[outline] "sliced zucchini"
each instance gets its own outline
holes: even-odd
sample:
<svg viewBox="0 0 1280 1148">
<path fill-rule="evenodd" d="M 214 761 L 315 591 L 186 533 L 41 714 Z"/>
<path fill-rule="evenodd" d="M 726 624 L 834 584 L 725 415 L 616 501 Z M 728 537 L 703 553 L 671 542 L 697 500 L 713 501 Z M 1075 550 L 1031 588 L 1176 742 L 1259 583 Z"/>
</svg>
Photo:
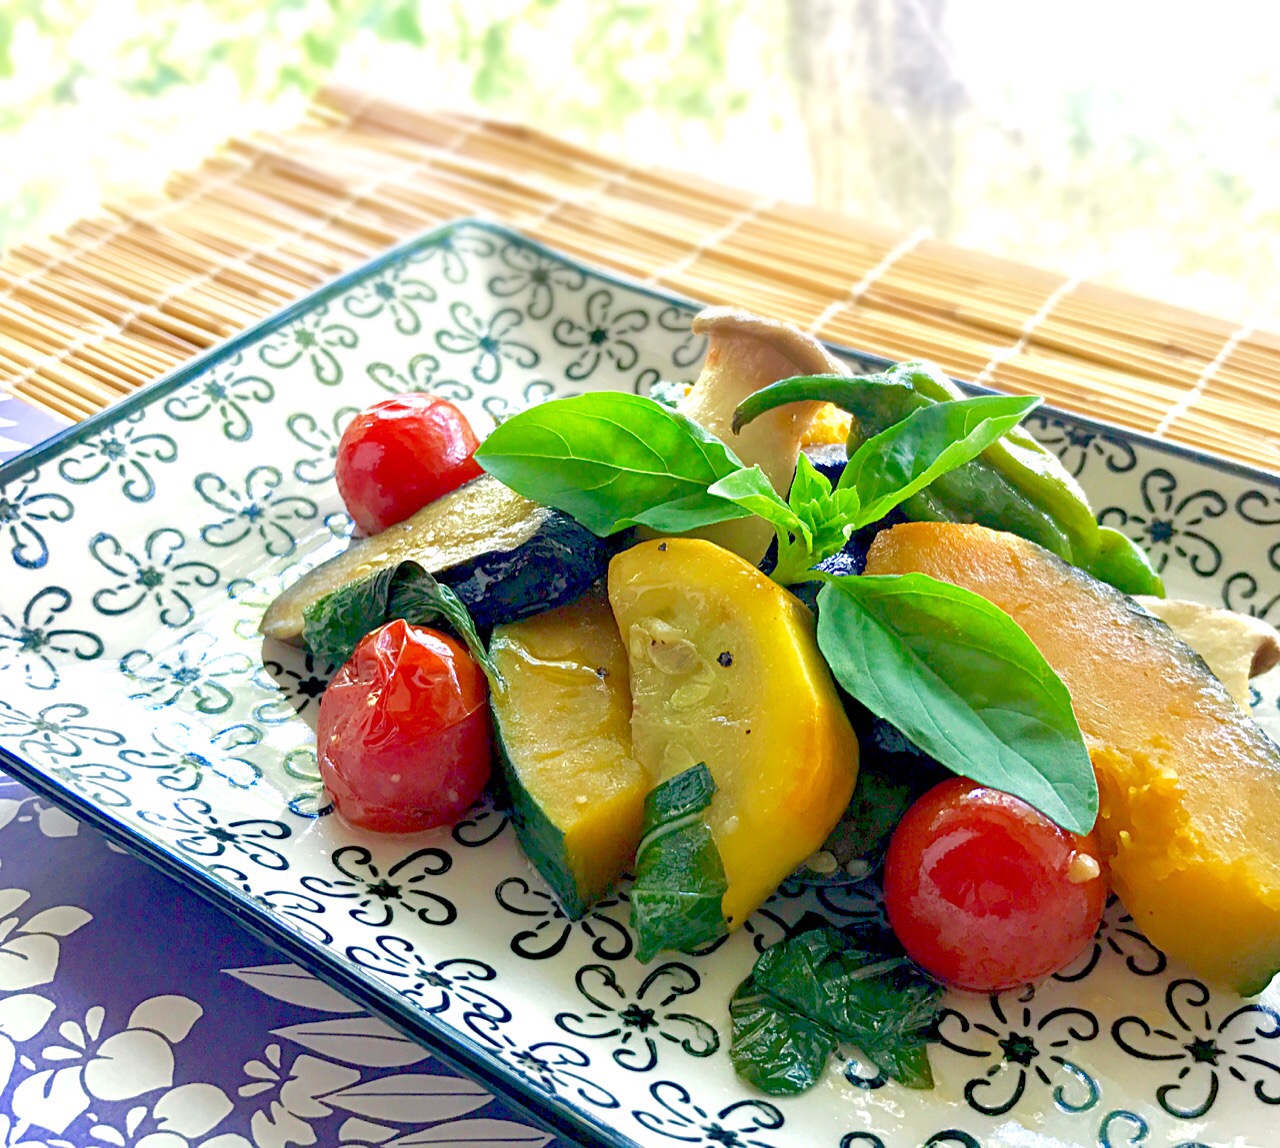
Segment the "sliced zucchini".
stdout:
<svg viewBox="0 0 1280 1148">
<path fill-rule="evenodd" d="M 505 685 L 491 697 L 498 755 L 509 789 L 516 833 L 525 851 L 561 901 L 568 916 L 577 918 L 608 889 L 633 858 L 641 830 L 644 800 L 651 782 L 631 755 L 631 704 L 627 656 L 604 592 L 594 591 L 563 607 L 494 629 L 489 650 Z"/>
<path fill-rule="evenodd" d="M 612 559 L 608 593 L 629 658 L 633 709 L 632 732 L 634 755 L 659 784 L 701 762 L 709 769 L 717 789 L 705 816 L 729 882 L 721 905 L 729 929 L 737 928 L 807 856 L 820 848 L 850 800 L 858 770 L 858 746 L 835 685 L 816 643 L 813 618 L 795 597 L 739 557 L 702 539 L 675 538 L 641 543 Z"/>
<path fill-rule="evenodd" d="M 296 643 L 301 639 L 304 608 L 344 585 L 366 577 L 387 566 L 412 559 L 456 592 L 470 611 L 477 626 L 485 628 L 521 618 L 573 600 L 604 574 L 611 547 L 565 514 L 527 500 L 486 474 L 429 504 L 408 519 L 358 543 L 308 573 L 271 603 L 259 627 L 263 636 Z"/>
</svg>

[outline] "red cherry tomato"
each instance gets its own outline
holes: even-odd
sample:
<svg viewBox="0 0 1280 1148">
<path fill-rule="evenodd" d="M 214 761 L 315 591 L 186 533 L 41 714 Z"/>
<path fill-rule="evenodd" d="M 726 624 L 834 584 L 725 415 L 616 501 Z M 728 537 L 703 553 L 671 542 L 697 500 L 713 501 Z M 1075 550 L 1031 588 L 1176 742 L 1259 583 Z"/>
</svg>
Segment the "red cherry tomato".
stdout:
<svg viewBox="0 0 1280 1148">
<path fill-rule="evenodd" d="M 317 731 L 317 754 L 321 777 L 338 811 L 352 823 L 375 831 L 408 833 L 455 822 L 480 795 L 490 773 L 490 737 L 486 677 L 459 642 L 432 630 L 395 620 L 370 633 L 360 643 L 351 659 L 341 667 L 322 696 Z"/>
<path fill-rule="evenodd" d="M 1105 905 L 1107 884 L 1100 867 L 1101 850 L 1095 833 L 1081 838 L 1064 830 L 1020 798 L 956 777 L 930 788 L 905 814 L 891 838 L 884 871 L 885 908 L 891 925 L 909 955 L 932 974 L 957 987 L 988 992 L 1014 987 L 1056 971 L 1077 955 L 1094 936 Z"/>
<path fill-rule="evenodd" d="M 377 402 L 356 416 L 344 431 L 338 446 L 335 476 L 344 504 L 362 532 L 373 535 L 404 519 L 432 501 L 483 473 L 473 456 L 480 443 L 464 415 L 453 404 L 436 397 L 414 393 Z"/>
</svg>

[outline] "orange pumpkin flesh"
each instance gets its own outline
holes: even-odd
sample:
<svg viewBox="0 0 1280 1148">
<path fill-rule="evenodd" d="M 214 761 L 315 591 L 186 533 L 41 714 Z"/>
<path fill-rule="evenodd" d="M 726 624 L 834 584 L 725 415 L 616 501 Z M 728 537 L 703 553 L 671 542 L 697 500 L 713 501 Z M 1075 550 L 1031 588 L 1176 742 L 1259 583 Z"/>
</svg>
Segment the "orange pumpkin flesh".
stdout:
<svg viewBox="0 0 1280 1148">
<path fill-rule="evenodd" d="M 1197 655 L 1160 622 L 1120 593 L 1022 538 L 977 526 L 948 523 L 908 523 L 879 534 L 868 553 L 866 574 L 896 574 L 918 571 L 978 593 L 1013 616 L 1066 684 L 1098 778 L 1101 798 L 1098 826 L 1114 887 L 1135 920 L 1152 941 L 1204 977 L 1248 994 L 1261 991 L 1280 967 L 1280 750 L 1234 701 Z"/>
</svg>

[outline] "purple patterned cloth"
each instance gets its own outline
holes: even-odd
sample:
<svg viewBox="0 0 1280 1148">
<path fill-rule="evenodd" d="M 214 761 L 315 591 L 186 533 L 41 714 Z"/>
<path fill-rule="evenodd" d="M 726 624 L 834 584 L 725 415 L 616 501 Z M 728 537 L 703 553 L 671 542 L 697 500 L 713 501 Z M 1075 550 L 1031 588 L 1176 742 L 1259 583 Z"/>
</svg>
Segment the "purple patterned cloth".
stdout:
<svg viewBox="0 0 1280 1148">
<path fill-rule="evenodd" d="M 431 1055 L 299 968 L 178 884 L 145 865 L 0 774 L 0 1148 L 284 1148 L 317 1144 L 345 1148 L 525 1148 L 553 1144 L 552 1136 L 513 1114 L 476 1084 L 452 1074 Z M 66 425 L 0 393 L 0 462 Z"/>
</svg>

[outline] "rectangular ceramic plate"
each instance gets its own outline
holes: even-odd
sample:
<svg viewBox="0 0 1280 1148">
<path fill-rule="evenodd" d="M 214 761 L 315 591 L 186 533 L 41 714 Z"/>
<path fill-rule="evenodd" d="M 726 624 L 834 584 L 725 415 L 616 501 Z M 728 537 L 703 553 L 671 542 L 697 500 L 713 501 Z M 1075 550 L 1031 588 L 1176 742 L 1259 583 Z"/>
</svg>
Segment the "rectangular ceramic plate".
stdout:
<svg viewBox="0 0 1280 1148">
<path fill-rule="evenodd" d="M 306 569 L 345 546 L 351 529 L 332 481 L 335 443 L 355 410 L 395 392 L 425 390 L 461 403 L 483 434 L 498 415 L 547 398 L 601 387 L 642 392 L 656 379 L 695 377 L 704 348 L 688 329 L 695 305 L 584 267 L 501 228 L 463 221 L 400 247 L 0 470 L 0 760 L 13 774 L 218 904 L 312 970 L 570 1138 L 616 1145 L 841 1148 L 1269 1143 L 1280 1093 L 1280 1019 L 1268 1006 L 1207 989 L 1156 951 L 1113 903 L 1095 943 L 1073 965 L 1032 992 L 950 996 L 931 1055 L 939 1087 L 907 1092 L 845 1056 L 808 1096 L 772 1103 L 736 1081 L 728 1061 L 727 999 L 758 953 L 811 908 L 839 924 L 880 911 L 870 887 L 784 888 L 733 937 L 701 955 L 640 965 L 632 956 L 625 888 L 577 922 L 567 921 L 518 847 L 501 811 L 483 807 L 451 830 L 411 839 L 364 836 L 328 816 L 313 757 L 317 696 L 331 668 L 255 634 L 265 604 Z M 1065 414 L 1042 413 L 1030 425 L 1083 483 L 1101 518 L 1147 546 L 1174 594 L 1280 616 L 1280 481 Z M 1254 714 L 1277 731 L 1277 680 L 1259 680 Z M 879 368 L 881 360 L 846 352 L 853 366 Z"/>
</svg>

